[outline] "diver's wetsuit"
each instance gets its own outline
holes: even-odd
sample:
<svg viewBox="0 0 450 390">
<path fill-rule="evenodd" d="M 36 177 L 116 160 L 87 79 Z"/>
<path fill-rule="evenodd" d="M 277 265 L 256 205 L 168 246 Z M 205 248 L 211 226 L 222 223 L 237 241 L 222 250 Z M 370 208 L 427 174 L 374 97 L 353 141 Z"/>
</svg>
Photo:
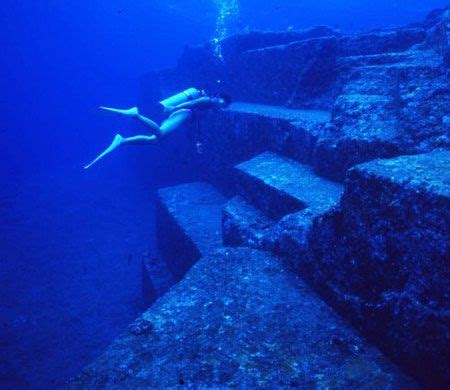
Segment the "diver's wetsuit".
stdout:
<svg viewBox="0 0 450 390">
<path fill-rule="evenodd" d="M 183 102 L 174 106 L 163 105 L 168 112 L 172 112 L 170 116 L 160 125 L 148 118 L 140 114 L 136 107 L 126 110 L 117 109 L 106 107 L 101 107 L 102 109 L 124 115 L 136 118 L 148 126 L 152 134 L 150 135 L 139 135 L 125 138 L 117 134 L 110 146 L 89 164 L 84 167 L 86 169 L 90 167 L 98 161 L 121 145 L 134 144 L 134 145 L 155 144 L 189 121 L 199 120 L 198 112 L 214 109 L 218 109 L 228 104 L 224 99 L 207 97 L 201 94 L 198 98 L 192 99 L 192 96 L 185 93 L 185 97 Z"/>
</svg>

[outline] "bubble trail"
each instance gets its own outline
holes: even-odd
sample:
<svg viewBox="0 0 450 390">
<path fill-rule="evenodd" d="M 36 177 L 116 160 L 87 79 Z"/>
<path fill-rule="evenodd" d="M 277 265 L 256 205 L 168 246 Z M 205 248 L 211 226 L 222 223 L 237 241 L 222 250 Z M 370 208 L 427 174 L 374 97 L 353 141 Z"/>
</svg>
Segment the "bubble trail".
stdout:
<svg viewBox="0 0 450 390">
<path fill-rule="evenodd" d="M 212 41 L 214 48 L 215 57 L 222 61 L 223 61 L 222 44 L 222 40 L 229 35 L 230 25 L 234 22 L 239 18 L 240 11 L 239 0 L 214 0 L 218 8 L 218 15 L 216 23 L 215 35 Z"/>
</svg>

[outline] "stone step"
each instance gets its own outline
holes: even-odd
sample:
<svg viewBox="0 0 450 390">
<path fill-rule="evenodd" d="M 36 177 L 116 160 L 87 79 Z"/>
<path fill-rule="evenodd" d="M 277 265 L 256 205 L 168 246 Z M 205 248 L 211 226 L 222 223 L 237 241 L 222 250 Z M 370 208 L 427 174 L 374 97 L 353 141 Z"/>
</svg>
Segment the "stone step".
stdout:
<svg viewBox="0 0 450 390">
<path fill-rule="evenodd" d="M 131 325 L 128 332 L 117 339 L 100 357 L 69 384 L 70 388 L 244 388 L 357 388 L 414 389 L 417 385 L 388 360 L 379 350 L 366 342 L 307 286 L 303 281 L 288 271 L 282 260 L 264 252 L 242 248 L 237 249 L 223 248 L 200 260 L 183 279 Z"/>
<path fill-rule="evenodd" d="M 223 244 L 227 246 L 234 247 L 244 246 L 256 248 L 263 248 L 265 236 L 270 233 L 271 229 L 276 222 L 269 218 L 261 211 L 255 208 L 240 196 L 236 196 L 227 202 L 223 209 L 222 216 Z"/>
<path fill-rule="evenodd" d="M 366 67 L 358 67 L 352 69 L 344 79 L 344 86 L 342 92 L 345 95 L 371 95 L 394 96 L 398 91 L 398 73 L 390 71 L 386 69 L 378 69 Z"/>
<path fill-rule="evenodd" d="M 266 105 L 260 104 L 238 102 L 231 105 L 230 110 L 234 118 L 240 125 L 238 129 L 243 127 L 248 131 L 252 131 L 248 136 L 251 143 L 255 142 L 256 145 L 266 145 L 264 150 L 272 150 L 305 163 L 311 161 L 314 148 L 317 141 L 323 133 L 325 124 L 331 121 L 331 112 L 320 110 L 292 109 L 281 106 Z M 264 151 L 260 150 L 257 153 Z"/>
<path fill-rule="evenodd" d="M 381 95 L 355 94 L 343 94 L 337 98 L 334 106 L 332 123 L 338 128 L 338 137 L 334 134 L 324 137 L 316 144 L 312 164 L 316 172 L 321 175 L 337 181 L 343 181 L 347 170 L 357 164 L 381 157 L 391 157 L 399 154 L 404 142 L 404 135 L 398 119 L 398 106 L 396 100 L 392 97 Z"/>
<path fill-rule="evenodd" d="M 450 239 L 450 150 L 437 150 L 426 154 L 398 157 L 391 159 L 378 159 L 356 166 L 347 173 L 345 193 L 338 209 L 329 213 L 314 225 L 309 237 L 311 258 L 304 256 L 299 258 L 301 273 L 312 282 L 316 289 L 326 296 L 328 301 L 337 307 L 394 358 L 420 380 L 429 389 L 447 388 L 450 381 L 448 361 L 449 305 L 450 289 L 449 279 Z"/>
<path fill-rule="evenodd" d="M 361 94 L 394 96 L 398 94 L 399 86 L 407 73 L 416 72 L 420 73 L 424 71 L 433 72 L 438 71 L 443 60 L 433 51 L 421 50 L 419 51 L 411 51 L 399 53 L 388 53 L 376 55 L 345 57 L 341 58 L 339 62 L 344 71 L 344 74 L 348 73 L 345 79 L 345 83 L 343 91 L 344 94 Z M 344 68 L 348 68 L 347 72 Z"/>
<path fill-rule="evenodd" d="M 382 96 L 379 100 L 372 100 L 373 96 L 367 99 L 360 94 L 357 99 L 345 97 L 340 97 L 336 103 L 334 123 L 339 127 L 340 138 L 330 136 L 322 139 L 317 143 L 312 163 L 316 173 L 336 181 L 343 182 L 348 169 L 360 163 L 382 157 L 392 157 L 400 154 L 403 147 L 403 143 L 400 126 L 391 102 Z"/>
<path fill-rule="evenodd" d="M 330 121 L 331 117 L 330 112 L 322 110 L 314 110 L 292 109 L 281 106 L 276 106 L 244 102 L 236 102 L 231 105 L 229 109 L 231 112 L 255 115 L 272 119 L 284 120 L 296 123 L 302 122 L 317 123 L 325 123 Z"/>
<path fill-rule="evenodd" d="M 434 50 L 410 50 L 410 51 L 386 53 L 371 55 L 350 56 L 338 58 L 338 64 L 343 67 L 361 67 L 374 65 L 375 66 L 386 66 L 398 64 L 409 64 L 414 65 L 434 64 L 439 61 L 439 57 Z"/>
<path fill-rule="evenodd" d="M 266 152 L 236 166 L 236 183 L 238 193 L 273 219 L 279 219 L 286 215 L 308 207 L 312 209 L 328 209 L 337 204 L 342 193 L 342 186 L 336 183 L 320 177 L 316 175 L 311 167 L 271 152 Z"/>
<path fill-rule="evenodd" d="M 166 262 L 175 280 L 181 279 L 184 275 L 197 260 L 211 251 L 222 246 L 221 214 L 223 206 L 226 202 L 226 198 L 213 187 L 207 183 L 197 182 L 161 189 L 158 192 L 157 223 L 157 231 L 158 247 L 162 257 Z"/>
<path fill-rule="evenodd" d="M 354 67 L 358 66 L 379 65 L 391 64 L 403 62 L 410 60 L 413 56 L 412 52 L 406 51 L 408 52 L 396 52 L 367 55 L 346 56 L 338 59 L 338 65 L 342 67 Z"/>
<path fill-rule="evenodd" d="M 391 52 L 397 52 L 409 50 L 414 45 L 424 42 L 427 38 L 427 34 L 425 30 L 421 28 L 407 28 L 403 29 L 400 29 L 388 31 L 378 31 L 365 34 L 351 35 L 343 37 L 339 40 L 340 56 L 347 56 L 370 55 Z"/>
<path fill-rule="evenodd" d="M 336 100 L 333 111 L 333 118 L 332 122 L 337 125 L 342 129 L 342 133 L 347 134 L 346 128 L 350 130 L 347 132 L 352 134 L 354 138 L 360 139 L 361 141 L 377 137 L 385 139 L 394 139 L 399 135 L 397 123 L 396 110 L 396 104 L 393 97 L 381 95 L 357 94 L 342 94 Z"/>
<path fill-rule="evenodd" d="M 324 127 L 331 117 L 330 112 L 317 110 L 306 110 L 290 109 L 280 106 L 257 104 L 245 102 L 236 102 L 231 105 L 229 109 L 207 113 L 204 121 L 200 121 L 200 131 L 195 127 L 191 131 L 199 133 L 198 138 L 202 146 L 202 153 L 195 156 L 208 181 L 220 187 L 224 192 L 233 185 L 234 178 L 234 166 L 239 163 L 267 150 L 272 150 L 304 163 L 311 163 L 315 145 L 324 132 Z"/>
<path fill-rule="evenodd" d="M 223 237 L 224 245 L 231 247 L 248 247 L 268 251 L 284 257 L 286 262 L 294 269 L 298 269 L 298 258 L 301 258 L 308 246 L 307 238 L 313 223 L 317 218 L 323 215 L 325 210 L 314 210 L 309 208 L 287 215 L 277 222 L 272 219 L 267 217 L 262 211 L 253 206 L 240 196 L 234 196 L 225 206 L 223 210 Z"/>
</svg>

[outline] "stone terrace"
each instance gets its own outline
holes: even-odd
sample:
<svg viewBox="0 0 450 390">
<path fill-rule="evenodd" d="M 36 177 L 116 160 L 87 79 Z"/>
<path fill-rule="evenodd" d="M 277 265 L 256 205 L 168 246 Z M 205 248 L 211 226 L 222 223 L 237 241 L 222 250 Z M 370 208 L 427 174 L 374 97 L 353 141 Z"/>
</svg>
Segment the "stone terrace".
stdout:
<svg viewBox="0 0 450 390">
<path fill-rule="evenodd" d="M 75 387 L 246 387 L 415 388 L 414 382 L 399 371 L 397 366 L 427 388 L 444 388 L 450 384 L 450 371 L 448 366 L 450 223 L 450 60 L 450 11 L 434 11 L 425 22 L 409 27 L 346 36 L 325 27 L 296 32 L 239 34 L 223 41 L 224 62 L 215 59 L 211 45 L 187 49 L 175 69 L 151 73 L 143 79 L 143 96 L 154 100 L 192 85 L 219 86 L 239 101 L 226 110 L 210 113 L 188 131 L 203 151 L 185 150 L 190 169 L 177 171 L 179 149 L 167 163 L 178 173 L 179 182 L 194 182 L 161 190 L 158 224 L 161 259 L 179 282 L 157 301 L 143 316 L 71 385 Z"/>
</svg>

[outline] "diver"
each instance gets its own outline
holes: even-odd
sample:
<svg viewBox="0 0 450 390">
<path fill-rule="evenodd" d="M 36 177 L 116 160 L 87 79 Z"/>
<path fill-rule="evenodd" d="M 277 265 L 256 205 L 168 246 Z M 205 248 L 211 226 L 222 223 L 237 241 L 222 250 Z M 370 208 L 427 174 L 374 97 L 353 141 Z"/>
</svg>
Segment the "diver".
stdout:
<svg viewBox="0 0 450 390">
<path fill-rule="evenodd" d="M 117 133 L 110 146 L 105 150 L 89 164 L 83 168 L 88 169 L 101 159 L 122 145 L 141 145 L 156 144 L 195 117 L 198 112 L 201 111 L 227 108 L 231 103 L 231 99 L 228 95 L 222 94 L 215 97 L 208 96 L 204 90 L 194 88 L 190 88 L 184 91 L 166 99 L 160 102 L 165 112 L 171 115 L 159 125 L 153 121 L 140 114 L 137 107 L 125 110 L 106 107 L 100 107 L 101 109 L 138 119 L 150 129 L 151 135 L 139 135 L 125 138 Z"/>
</svg>

